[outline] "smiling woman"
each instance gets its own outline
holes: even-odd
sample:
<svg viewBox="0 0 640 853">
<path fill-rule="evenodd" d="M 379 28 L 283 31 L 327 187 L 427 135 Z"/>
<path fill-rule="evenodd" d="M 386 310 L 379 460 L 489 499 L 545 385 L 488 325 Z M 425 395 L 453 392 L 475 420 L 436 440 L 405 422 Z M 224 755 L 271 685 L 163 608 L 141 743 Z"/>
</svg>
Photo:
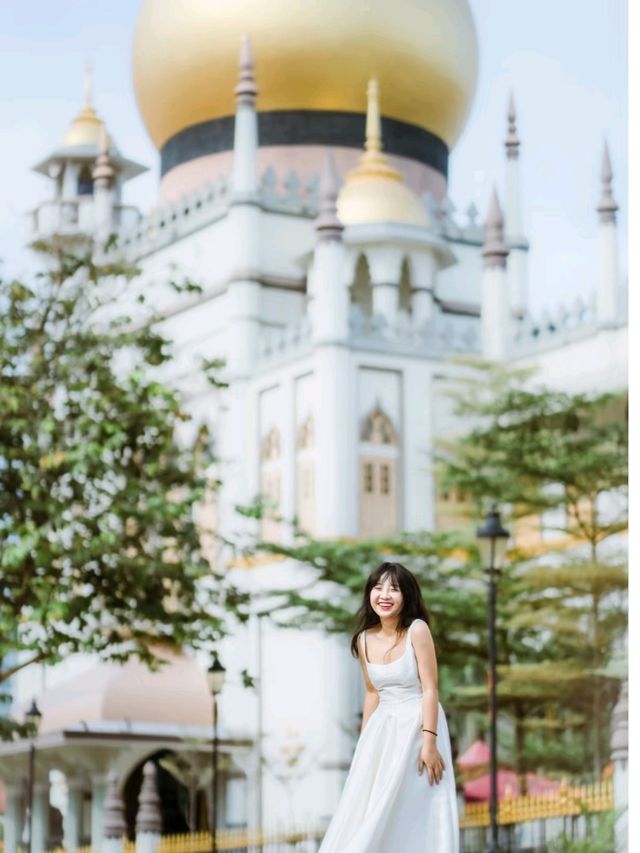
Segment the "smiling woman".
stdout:
<svg viewBox="0 0 640 853">
<path fill-rule="evenodd" d="M 447 722 L 438 698 L 437 663 L 428 614 L 416 579 L 410 571 L 398 563 L 382 563 L 367 579 L 358 616 L 358 627 L 352 638 L 351 651 L 360 658 L 365 685 L 362 729 L 338 806 L 320 848 L 320 853 L 385 853 L 389 851 L 459 853 L 459 835 L 455 781 Z"/>
</svg>

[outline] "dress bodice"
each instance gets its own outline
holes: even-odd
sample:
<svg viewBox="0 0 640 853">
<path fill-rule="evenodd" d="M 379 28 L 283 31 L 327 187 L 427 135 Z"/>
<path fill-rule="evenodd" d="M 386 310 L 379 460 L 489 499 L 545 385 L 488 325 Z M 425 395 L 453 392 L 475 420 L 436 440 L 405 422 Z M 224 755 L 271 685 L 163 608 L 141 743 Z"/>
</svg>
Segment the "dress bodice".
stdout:
<svg viewBox="0 0 640 853">
<path fill-rule="evenodd" d="M 368 673 L 371 682 L 378 692 L 381 705 L 392 704 L 422 697 L 422 687 L 420 682 L 415 654 L 412 642 L 412 628 L 418 620 L 414 619 L 407 631 L 404 650 L 400 658 L 387 664 L 377 664 L 369 663 L 367 659 L 365 630 L 360 633 L 360 640 Z"/>
</svg>

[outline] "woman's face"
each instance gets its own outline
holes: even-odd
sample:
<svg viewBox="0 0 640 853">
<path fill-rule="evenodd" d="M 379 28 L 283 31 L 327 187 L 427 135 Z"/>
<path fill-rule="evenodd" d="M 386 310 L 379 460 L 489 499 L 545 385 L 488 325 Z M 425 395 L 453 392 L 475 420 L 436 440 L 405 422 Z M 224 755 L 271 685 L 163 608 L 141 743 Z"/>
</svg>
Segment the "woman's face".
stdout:
<svg viewBox="0 0 640 853">
<path fill-rule="evenodd" d="M 399 587 L 395 579 L 389 575 L 384 575 L 372 588 L 370 594 L 370 604 L 375 613 L 382 619 L 390 616 L 397 617 L 402 609 L 403 603 L 403 597 Z"/>
</svg>

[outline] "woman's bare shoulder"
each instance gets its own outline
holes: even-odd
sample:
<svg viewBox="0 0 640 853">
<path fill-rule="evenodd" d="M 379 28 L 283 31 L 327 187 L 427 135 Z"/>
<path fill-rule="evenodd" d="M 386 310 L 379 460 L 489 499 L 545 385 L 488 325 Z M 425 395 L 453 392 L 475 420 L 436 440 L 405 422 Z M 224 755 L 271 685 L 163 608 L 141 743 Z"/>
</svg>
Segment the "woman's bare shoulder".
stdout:
<svg viewBox="0 0 640 853">
<path fill-rule="evenodd" d="M 429 627 L 426 622 L 422 619 L 416 619 L 413 626 L 413 635 L 418 637 L 418 639 L 425 639 L 431 636 L 431 632 Z"/>
</svg>

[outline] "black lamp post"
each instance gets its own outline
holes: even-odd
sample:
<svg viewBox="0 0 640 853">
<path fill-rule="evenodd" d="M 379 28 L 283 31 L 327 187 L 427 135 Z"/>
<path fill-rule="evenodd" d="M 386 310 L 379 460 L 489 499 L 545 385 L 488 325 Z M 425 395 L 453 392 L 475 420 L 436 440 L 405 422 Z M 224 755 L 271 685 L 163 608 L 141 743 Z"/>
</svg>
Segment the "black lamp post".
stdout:
<svg viewBox="0 0 640 853">
<path fill-rule="evenodd" d="M 490 683 L 489 688 L 490 740 L 490 834 L 485 853 L 500 853 L 498 841 L 497 806 L 498 802 L 497 791 L 497 777 L 496 676 L 496 579 L 504 562 L 509 534 L 502 526 L 497 508 L 495 503 L 486 517 L 484 525 L 477 529 L 478 545 L 484 569 L 488 575 L 488 642 Z"/>
<path fill-rule="evenodd" d="M 216 653 L 214 653 L 214 659 L 211 666 L 207 672 L 207 678 L 213 701 L 213 741 L 212 764 L 212 786 L 211 790 L 212 798 L 212 811 L 211 822 L 212 844 L 211 849 L 212 853 L 217 853 L 217 841 L 216 837 L 217 821 L 217 774 L 218 752 L 217 713 L 217 696 L 222 691 L 226 670 L 220 662 Z"/>
<path fill-rule="evenodd" d="M 31 706 L 25 715 L 25 721 L 32 727 L 33 733 L 31 737 L 29 757 L 28 798 L 26 820 L 27 840 L 26 849 L 26 853 L 31 853 L 32 845 L 33 817 L 33 805 L 35 766 L 35 738 L 37 734 L 42 715 L 34 699 L 33 698 Z"/>
</svg>

